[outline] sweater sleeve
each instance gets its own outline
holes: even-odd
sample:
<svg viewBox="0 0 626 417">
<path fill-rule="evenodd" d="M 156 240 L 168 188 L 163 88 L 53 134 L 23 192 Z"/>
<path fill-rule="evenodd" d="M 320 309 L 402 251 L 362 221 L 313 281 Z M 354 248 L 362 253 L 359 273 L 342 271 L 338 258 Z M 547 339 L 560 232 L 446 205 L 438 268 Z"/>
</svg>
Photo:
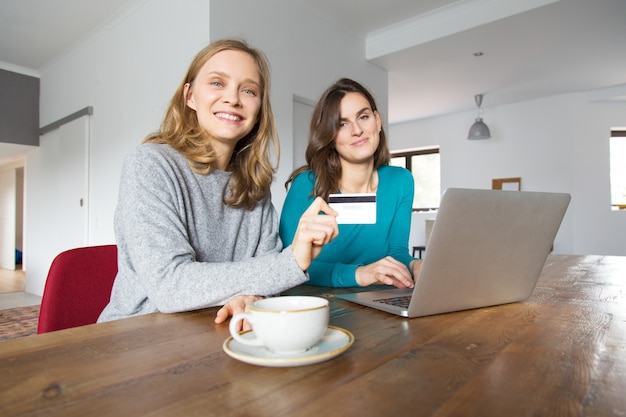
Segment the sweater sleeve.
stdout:
<svg viewBox="0 0 626 417">
<path fill-rule="evenodd" d="M 278 220 L 269 195 L 250 211 L 227 207 L 221 202 L 222 190 L 198 190 L 201 185 L 190 182 L 191 171 L 187 172 L 186 161 L 178 161 L 144 150 L 135 153 L 128 158 L 124 166 L 115 221 L 119 269 L 112 293 L 111 301 L 101 316 L 102 321 L 155 311 L 176 312 L 221 305 L 237 295 L 273 295 L 306 281 L 308 276 L 299 268 L 291 250 L 284 250 L 278 235 Z M 236 214 L 219 217 L 227 220 L 221 224 L 212 224 L 210 220 L 213 212 L 230 211 Z M 205 200 L 216 202 L 207 206 Z M 203 192 L 203 198 L 193 195 Z"/>
</svg>

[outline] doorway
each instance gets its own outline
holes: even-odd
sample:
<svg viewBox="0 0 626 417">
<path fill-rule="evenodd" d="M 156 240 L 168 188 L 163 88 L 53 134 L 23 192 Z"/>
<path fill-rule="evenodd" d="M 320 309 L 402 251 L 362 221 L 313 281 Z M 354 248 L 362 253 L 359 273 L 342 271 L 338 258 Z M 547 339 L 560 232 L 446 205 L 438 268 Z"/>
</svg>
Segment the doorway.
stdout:
<svg viewBox="0 0 626 417">
<path fill-rule="evenodd" d="M 11 165 L 3 167 L 0 171 L 0 293 L 17 292 L 24 291 L 24 272 L 22 268 L 23 204 L 24 176 L 24 167 Z"/>
</svg>

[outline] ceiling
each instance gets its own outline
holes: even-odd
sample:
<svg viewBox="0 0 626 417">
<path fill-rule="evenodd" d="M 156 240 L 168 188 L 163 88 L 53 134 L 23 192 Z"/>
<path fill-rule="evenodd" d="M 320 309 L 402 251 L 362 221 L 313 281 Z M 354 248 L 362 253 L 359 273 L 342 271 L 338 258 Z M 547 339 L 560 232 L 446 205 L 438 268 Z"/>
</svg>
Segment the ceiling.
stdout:
<svg viewBox="0 0 626 417">
<path fill-rule="evenodd" d="M 620 92 L 603 98 L 607 100 L 626 101 L 626 0 L 298 0 L 314 11 L 340 23 L 346 30 L 364 38 L 367 59 L 388 70 L 389 77 L 388 121 L 394 123 L 475 109 L 474 94 L 484 94 L 483 108 L 571 92 L 604 89 Z M 36 75 L 49 63 L 113 18 L 116 14 L 146 0 L 100 0 L 87 2 L 83 0 L 0 0 L 0 68 Z M 0 164 L 2 160 L 4 146 L 0 146 Z"/>
<path fill-rule="evenodd" d="M 352 30 L 366 35 L 366 56 L 373 62 L 388 70 L 389 78 L 389 122 L 394 123 L 475 109 L 474 95 L 484 94 L 483 107 L 509 104 L 559 94 L 620 86 L 621 96 L 606 99 L 626 101 L 626 0 L 455 0 L 302 0 L 341 22 Z"/>
</svg>

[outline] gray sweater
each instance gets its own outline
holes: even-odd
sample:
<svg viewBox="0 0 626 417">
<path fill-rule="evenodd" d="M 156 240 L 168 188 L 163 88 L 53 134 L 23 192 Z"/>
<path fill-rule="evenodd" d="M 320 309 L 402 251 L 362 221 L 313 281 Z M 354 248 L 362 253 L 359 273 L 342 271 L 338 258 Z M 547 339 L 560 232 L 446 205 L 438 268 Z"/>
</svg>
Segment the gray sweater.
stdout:
<svg viewBox="0 0 626 417">
<path fill-rule="evenodd" d="M 99 322 L 159 311 L 166 313 L 185 311 L 221 305 L 237 295 L 274 295 L 307 281 L 308 277 L 299 267 L 290 248 L 284 249 L 278 234 L 278 219 L 269 195 L 249 210 L 227 206 L 222 201 L 223 192 L 229 181 L 230 173 L 216 170 L 207 175 L 197 175 L 190 169 L 184 156 L 168 145 L 142 144 L 126 158 L 122 172 L 118 203 L 115 214 L 114 225 L 118 251 L 118 271 L 109 303 L 99 318 Z"/>
</svg>

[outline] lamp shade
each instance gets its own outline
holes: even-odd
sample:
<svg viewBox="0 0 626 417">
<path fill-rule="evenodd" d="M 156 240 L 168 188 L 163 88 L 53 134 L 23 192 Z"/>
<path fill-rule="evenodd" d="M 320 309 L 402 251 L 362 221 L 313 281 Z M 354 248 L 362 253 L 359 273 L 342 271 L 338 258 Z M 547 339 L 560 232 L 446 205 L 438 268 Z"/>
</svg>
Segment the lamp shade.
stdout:
<svg viewBox="0 0 626 417">
<path fill-rule="evenodd" d="M 491 138 L 490 130 L 486 124 L 482 120 L 482 118 L 478 117 L 475 122 L 470 128 L 468 135 L 468 139 L 471 140 L 483 139 L 487 139 Z"/>
</svg>

